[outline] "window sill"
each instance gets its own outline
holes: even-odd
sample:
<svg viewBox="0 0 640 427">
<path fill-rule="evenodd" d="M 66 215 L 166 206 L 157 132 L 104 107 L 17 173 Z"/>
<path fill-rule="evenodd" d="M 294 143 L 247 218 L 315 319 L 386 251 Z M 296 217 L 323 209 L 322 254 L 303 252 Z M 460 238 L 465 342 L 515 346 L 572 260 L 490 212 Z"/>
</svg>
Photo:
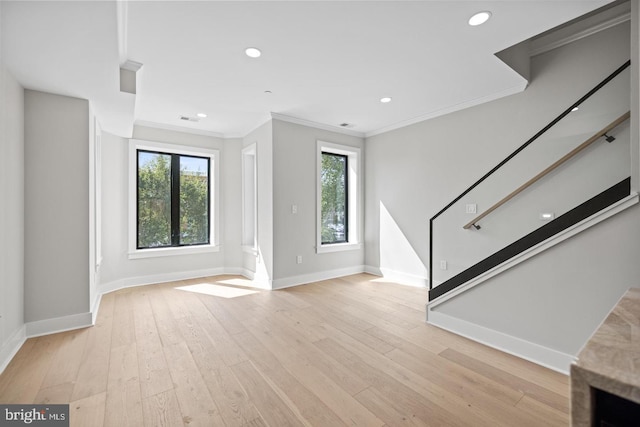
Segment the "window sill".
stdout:
<svg viewBox="0 0 640 427">
<path fill-rule="evenodd" d="M 357 250 L 361 249 L 361 243 L 339 243 L 335 244 L 328 244 L 315 247 L 317 253 L 322 253 L 339 252 L 344 251 Z"/>
<path fill-rule="evenodd" d="M 201 246 L 194 246 L 162 248 L 150 249 L 136 250 L 129 252 L 128 257 L 130 259 L 139 259 L 159 257 L 169 256 L 188 255 L 205 253 L 218 252 L 220 251 L 220 246 L 208 245 L 203 245 Z"/>
</svg>

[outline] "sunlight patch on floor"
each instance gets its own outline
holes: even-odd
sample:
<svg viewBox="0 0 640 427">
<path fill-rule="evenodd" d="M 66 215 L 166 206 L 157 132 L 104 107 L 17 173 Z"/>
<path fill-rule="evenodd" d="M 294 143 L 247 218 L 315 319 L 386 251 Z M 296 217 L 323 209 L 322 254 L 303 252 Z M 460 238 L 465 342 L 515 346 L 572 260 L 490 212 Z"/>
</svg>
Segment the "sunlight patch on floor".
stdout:
<svg viewBox="0 0 640 427">
<path fill-rule="evenodd" d="M 175 289 L 196 293 L 197 293 L 225 298 L 234 298 L 258 293 L 258 291 L 218 285 L 214 284 L 202 283 L 198 284 L 176 287 Z"/>
<path fill-rule="evenodd" d="M 217 280 L 217 283 L 220 283 L 225 285 L 238 286 L 251 287 L 253 282 L 251 280 L 243 278 L 231 278 L 233 279 Z"/>
</svg>

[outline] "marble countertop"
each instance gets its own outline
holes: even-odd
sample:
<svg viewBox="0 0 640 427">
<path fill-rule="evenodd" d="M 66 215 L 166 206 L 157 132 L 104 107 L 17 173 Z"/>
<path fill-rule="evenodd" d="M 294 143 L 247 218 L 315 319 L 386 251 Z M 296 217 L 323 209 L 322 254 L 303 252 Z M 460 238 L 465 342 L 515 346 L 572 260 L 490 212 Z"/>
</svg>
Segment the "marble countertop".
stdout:
<svg viewBox="0 0 640 427">
<path fill-rule="evenodd" d="M 633 288 L 626 292 L 601 325 L 596 331 L 578 355 L 578 359 L 571 366 L 571 384 L 572 426 L 591 425 L 586 417 L 590 417 L 591 411 L 591 388 L 597 388 L 640 404 L 640 289 Z"/>
</svg>

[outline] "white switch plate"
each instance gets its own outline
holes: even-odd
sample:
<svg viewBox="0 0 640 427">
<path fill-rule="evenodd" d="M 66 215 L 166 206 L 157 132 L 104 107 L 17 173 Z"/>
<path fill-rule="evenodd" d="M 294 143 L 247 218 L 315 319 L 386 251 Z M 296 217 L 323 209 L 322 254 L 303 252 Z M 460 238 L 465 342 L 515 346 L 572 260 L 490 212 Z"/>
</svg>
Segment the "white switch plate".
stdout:
<svg viewBox="0 0 640 427">
<path fill-rule="evenodd" d="M 302 257 L 303 256 L 299 255 L 296 258 L 297 265 L 298 264 L 302 264 L 303 260 L 302 262 Z"/>
<path fill-rule="evenodd" d="M 293 204 L 291 208 L 291 213 L 293 214 L 297 214 L 297 211 L 298 209 L 296 204 Z"/>
<path fill-rule="evenodd" d="M 466 204 L 466 213 L 470 214 L 474 214 L 477 213 L 477 205 L 475 204 Z"/>
<path fill-rule="evenodd" d="M 443 270 L 447 270 L 447 261 L 445 260 L 441 260 L 440 263 L 440 269 Z"/>
</svg>

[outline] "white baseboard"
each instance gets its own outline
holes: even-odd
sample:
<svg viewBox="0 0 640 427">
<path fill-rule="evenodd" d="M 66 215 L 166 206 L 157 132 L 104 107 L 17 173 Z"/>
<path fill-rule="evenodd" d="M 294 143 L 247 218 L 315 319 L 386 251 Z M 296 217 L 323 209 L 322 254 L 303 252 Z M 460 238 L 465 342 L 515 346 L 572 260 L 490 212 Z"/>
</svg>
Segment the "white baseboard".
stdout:
<svg viewBox="0 0 640 427">
<path fill-rule="evenodd" d="M 362 265 L 344 268 L 324 271 L 289 277 L 273 280 L 272 285 L 272 289 L 282 289 L 295 286 L 346 276 L 365 272 L 365 267 Z"/>
<path fill-rule="evenodd" d="M 22 327 L 15 331 L 12 335 L 0 349 L 0 375 L 4 371 L 10 362 L 22 346 L 26 340 L 26 329 L 24 325 Z"/>
<path fill-rule="evenodd" d="M 365 272 L 382 277 L 392 282 L 408 286 L 424 288 L 428 287 L 428 278 L 407 273 L 401 272 L 386 268 L 380 268 L 367 265 L 365 267 Z"/>
<path fill-rule="evenodd" d="M 26 336 L 29 338 L 77 329 L 88 327 L 93 325 L 92 319 L 93 319 L 92 313 L 87 312 L 55 318 L 31 322 L 26 323 Z"/>
<path fill-rule="evenodd" d="M 175 281 L 223 275 L 238 275 L 246 278 L 252 282 L 242 285 L 261 289 L 271 289 L 270 283 L 264 283 L 256 278 L 254 272 L 245 268 L 221 268 L 205 269 L 152 275 L 121 279 L 101 284 L 97 287 L 100 295 L 131 287 L 142 286 Z"/>
<path fill-rule="evenodd" d="M 98 287 L 100 294 L 104 294 L 125 288 L 139 286 L 182 280 L 204 277 L 215 276 L 225 274 L 233 274 L 231 273 L 226 273 L 225 269 L 220 267 L 221 268 L 216 268 L 177 272 L 166 273 L 134 277 L 121 279 L 101 284 Z"/>
<path fill-rule="evenodd" d="M 271 290 L 271 284 L 270 280 L 266 279 L 260 279 L 256 273 L 248 269 L 244 268 L 224 268 L 224 275 L 238 275 L 244 277 L 251 282 L 241 284 L 242 286 L 260 289 L 267 290 Z"/>
<path fill-rule="evenodd" d="M 552 349 L 494 330 L 460 319 L 456 318 L 440 312 L 427 309 L 427 321 L 428 323 L 486 345 L 567 375 L 569 374 L 569 370 L 571 363 L 575 360 L 574 356 Z"/>
</svg>

